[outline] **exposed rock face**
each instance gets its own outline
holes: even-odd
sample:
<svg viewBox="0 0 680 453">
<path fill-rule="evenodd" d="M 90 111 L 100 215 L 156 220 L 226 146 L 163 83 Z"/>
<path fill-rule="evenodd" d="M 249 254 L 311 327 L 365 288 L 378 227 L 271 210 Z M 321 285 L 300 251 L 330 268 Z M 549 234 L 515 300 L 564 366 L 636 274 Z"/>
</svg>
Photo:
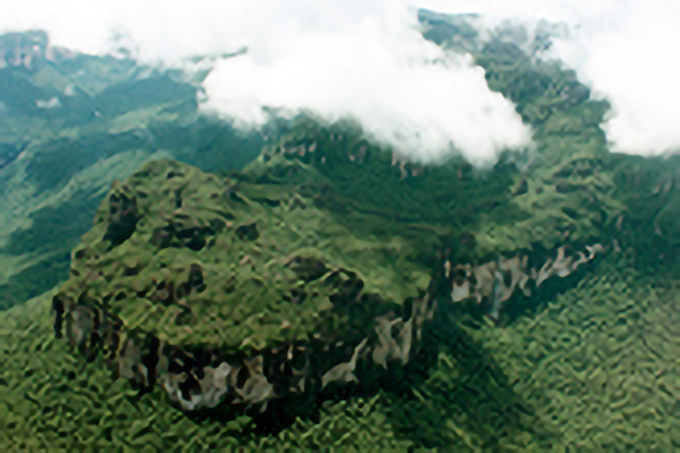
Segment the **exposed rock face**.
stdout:
<svg viewBox="0 0 680 453">
<path fill-rule="evenodd" d="M 243 173 L 221 179 L 169 161 L 149 165 L 125 183 L 115 185 L 99 210 L 94 228 L 74 251 L 71 278 L 54 298 L 55 329 L 98 366 L 105 360 L 117 376 L 130 381 L 144 393 L 155 389 L 182 410 L 233 414 L 251 406 L 256 413 L 313 406 L 317 395 L 368 381 L 377 375 L 391 379 L 429 353 L 423 340 L 439 319 L 456 320 L 436 312 L 446 304 L 475 311 L 478 305 L 500 324 L 516 296 L 541 298 L 551 287 L 571 284 L 607 251 L 626 254 L 630 250 L 663 257 L 662 264 L 678 264 L 679 177 L 675 159 L 661 164 L 659 169 L 634 163 L 628 169 L 607 152 L 599 125 L 601 105 L 591 102 L 572 76 L 544 70 L 551 82 L 521 93 L 543 79 L 498 42 L 481 54 L 490 84 L 518 104 L 518 112 L 535 127 L 539 154 L 526 161 L 504 162 L 478 179 L 470 165 L 419 167 L 347 130 L 299 125 L 269 143 L 257 163 Z M 519 365 L 525 384 L 539 400 L 557 388 L 583 407 L 582 393 L 572 391 L 573 375 L 561 371 L 562 361 L 572 361 L 580 377 L 588 364 L 593 340 L 581 335 L 583 316 L 571 316 L 546 322 L 545 312 L 532 319 L 546 343 L 569 318 L 571 342 L 561 342 L 565 353 L 545 362 L 560 364 L 543 383 L 533 374 L 538 353 L 513 354 L 536 346 L 536 335 L 529 331 L 525 342 L 508 343 L 506 333 L 524 330 L 521 320 L 502 332 L 483 329 L 503 337 L 498 349 Z M 604 322 L 616 318 L 631 300 L 639 309 L 653 291 L 627 292 L 628 282 L 619 282 L 615 297 L 605 275 L 595 294 L 577 290 L 561 307 L 603 302 L 611 308 L 599 314 Z M 41 436 L 52 428 L 54 411 L 64 415 L 58 437 L 71 443 L 75 413 L 90 415 L 89 392 L 57 393 L 86 400 L 83 406 L 30 406 L 25 419 Z M 651 355 L 628 354 L 641 323 L 631 323 L 621 331 L 618 323 L 597 324 L 593 330 L 627 342 L 615 345 L 633 362 L 655 355 L 663 369 L 662 329 L 654 329 L 656 341 L 640 347 Z M 47 47 L 8 43 L 0 64 L 18 63 L 16 72 L 27 76 L 51 57 Z M 27 381 L 38 346 L 22 337 L 31 317 L 11 337 L 23 343 L 30 359 L 14 362 L 15 382 Z M 48 366 L 32 388 L 4 384 L 22 402 L 41 394 L 56 367 Z M 166 417 L 183 435 L 187 419 L 165 414 L 154 419 L 132 418 L 132 432 Z M 194 141 L 201 136 L 214 143 L 214 134 L 198 130 L 188 146 L 208 153 L 234 146 L 228 139 L 208 149 Z M 432 267 L 429 258 L 447 235 L 459 241 Z M 51 151 L 38 181 L 53 173 L 64 156 Z M 441 370 L 421 366 L 420 371 L 452 375 L 463 369 L 454 361 Z M 119 428 L 102 423 L 87 439 L 108 437 Z M 448 388 L 435 379 L 438 395 L 453 395 L 460 383 L 456 378 Z M 78 144 L 86 156 L 112 137 Z M 472 31 L 453 22 L 454 41 Z M 650 326 L 661 325 L 644 310 L 634 310 Z M 611 377 L 616 368 L 595 368 L 592 375 Z M 429 39 L 441 37 L 434 33 L 441 18 L 432 17 Z M 459 434 L 462 426 L 443 417 L 440 426 L 452 426 Z M 493 398 L 500 395 L 483 384 L 476 387 Z M 35 101 L 39 108 L 51 105 L 50 96 Z M 212 449 L 206 427 L 198 436 Z M 638 376 L 633 376 L 629 389 L 639 388 Z M 63 100 L 73 97 L 73 85 L 68 86 Z M 640 237 L 649 238 L 650 247 L 640 247 Z M 548 424 L 570 425 L 552 417 Z M 631 445 L 638 441 L 638 430 L 633 430 Z M 327 431 L 337 433 L 336 419 Z M 168 424 L 155 425 L 163 435 Z M 125 90 L 111 90 L 114 99 Z M 620 441 L 619 430 L 609 438 Z M 73 142 L 63 146 L 73 153 Z M 605 388 L 597 382 L 595 394 Z M 440 283 L 444 291 L 431 290 Z"/>
<path fill-rule="evenodd" d="M 579 266 L 593 260 L 597 254 L 602 253 L 606 250 L 600 243 L 589 246 L 585 246 L 586 252 L 579 251 L 572 255 L 566 256 L 567 246 L 559 246 L 555 258 L 547 258 L 540 268 L 530 267 L 528 263 L 528 255 L 520 253 L 512 258 L 507 258 L 501 255 L 496 260 L 477 265 L 467 264 L 457 264 L 453 267 L 448 259 L 444 264 L 446 277 L 450 279 L 452 288 L 451 297 L 452 302 L 460 302 L 469 299 L 474 299 L 477 303 L 490 302 L 491 308 L 490 315 L 494 320 L 498 319 L 502 305 L 512 297 L 516 290 L 521 291 L 527 298 L 533 294 L 529 283 L 533 282 L 534 287 L 538 288 L 547 280 L 552 277 L 566 277 L 578 270 Z"/>
</svg>

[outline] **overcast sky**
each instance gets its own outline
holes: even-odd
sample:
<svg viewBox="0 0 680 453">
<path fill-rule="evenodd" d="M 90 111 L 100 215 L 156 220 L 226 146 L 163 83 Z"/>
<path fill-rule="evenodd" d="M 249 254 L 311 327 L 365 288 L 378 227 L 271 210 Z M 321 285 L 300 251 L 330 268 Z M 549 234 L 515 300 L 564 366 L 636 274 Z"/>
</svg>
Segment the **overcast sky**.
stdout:
<svg viewBox="0 0 680 453">
<path fill-rule="evenodd" d="M 89 53 L 106 53 L 114 47 L 115 36 L 124 36 L 123 42 L 136 47 L 140 61 L 178 66 L 187 56 L 219 54 L 248 46 L 248 54 L 219 62 L 205 83 L 208 101 L 202 107 L 247 125 L 263 122 L 262 104 L 293 110 L 310 109 L 331 120 L 343 116 L 355 116 L 373 138 L 392 144 L 404 154 L 428 162 L 447 154 L 452 143 L 475 163 L 492 162 L 499 149 L 530 146 L 530 132 L 514 112 L 514 105 L 486 87 L 483 71 L 464 57 L 443 56 L 439 48 L 423 40 L 416 28 L 415 6 L 451 13 L 482 12 L 485 26 L 492 27 L 505 20 L 519 21 L 531 28 L 540 19 L 563 22 L 569 25 L 569 34 L 556 42 L 550 57 L 561 58 L 598 97 L 609 99 L 613 106 L 611 117 L 604 127 L 613 150 L 646 155 L 680 149 L 680 65 L 675 47 L 680 43 L 680 2 L 675 0 L 424 0 L 418 3 L 402 0 L 195 0 L 191 2 L 174 0 L 1 0 L 0 32 L 40 28 L 48 31 L 54 44 Z"/>
</svg>

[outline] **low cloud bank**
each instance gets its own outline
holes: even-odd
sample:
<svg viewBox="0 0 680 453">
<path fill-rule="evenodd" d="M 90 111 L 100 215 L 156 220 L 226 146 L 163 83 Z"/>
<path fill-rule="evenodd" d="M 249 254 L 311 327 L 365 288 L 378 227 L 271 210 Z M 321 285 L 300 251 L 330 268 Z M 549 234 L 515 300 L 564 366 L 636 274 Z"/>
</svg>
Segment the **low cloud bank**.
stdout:
<svg viewBox="0 0 680 453">
<path fill-rule="evenodd" d="M 242 56 L 219 60 L 204 83 L 207 99 L 201 107 L 249 127 L 266 121 L 262 106 L 281 108 L 285 114 L 308 109 L 330 121 L 343 117 L 357 118 L 369 136 L 389 144 L 413 159 L 433 163 L 452 152 L 453 146 L 476 164 L 492 162 L 500 149 L 530 147 L 530 130 L 523 124 L 509 101 L 487 89 L 483 71 L 462 56 L 445 55 L 419 34 L 414 4 L 404 0 L 329 0 L 321 3 L 308 0 L 197 1 L 189 3 L 177 0 L 122 0 L 115 2 L 92 0 L 23 0 L 3 10 L 0 32 L 38 28 L 48 30 L 54 44 L 93 54 L 110 52 L 121 45 L 134 48 L 135 56 L 142 62 L 170 66 L 187 65 L 187 58 L 196 55 L 220 55 L 248 48 Z M 613 150 L 641 154 L 654 154 L 680 148 L 680 129 L 676 126 L 680 96 L 679 69 L 672 47 L 680 41 L 680 29 L 673 27 L 680 15 L 680 6 L 666 0 L 552 0 L 480 1 L 426 0 L 415 6 L 451 13 L 481 13 L 484 25 L 490 29 L 508 19 L 533 28 L 542 20 L 566 23 L 568 33 L 556 40 L 548 56 L 561 59 L 600 97 L 608 98 L 614 107 L 605 128 Z"/>
</svg>

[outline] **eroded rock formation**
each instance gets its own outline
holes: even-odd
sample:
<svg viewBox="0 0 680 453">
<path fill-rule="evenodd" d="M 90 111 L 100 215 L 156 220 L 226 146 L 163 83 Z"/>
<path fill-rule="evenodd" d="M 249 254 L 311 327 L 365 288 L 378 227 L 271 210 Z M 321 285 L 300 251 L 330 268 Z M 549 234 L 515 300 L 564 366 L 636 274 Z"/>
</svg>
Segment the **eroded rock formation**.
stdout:
<svg viewBox="0 0 680 453">
<path fill-rule="evenodd" d="M 403 367 L 417 351 L 425 322 L 433 317 L 436 304 L 428 292 L 428 269 L 392 246 L 393 237 L 382 241 L 339 227 L 325 211 L 314 208 L 314 198 L 324 196 L 317 190 L 309 200 L 282 184 L 252 184 L 232 178 L 218 178 L 174 161 L 154 162 L 122 184 L 117 182 L 101 207 L 94 226 L 74 252 L 70 279 L 53 299 L 57 335 L 63 334 L 91 361 L 102 355 L 116 376 L 128 379 L 143 393 L 160 386 L 184 412 L 228 406 L 265 410 L 273 399 L 316 394 L 329 385 L 360 382 L 366 376 L 357 372 L 359 362 L 362 370 L 388 371 L 392 363 Z M 417 242 L 403 245 L 408 250 L 423 246 Z M 407 298 L 410 302 L 407 310 L 402 306 Z"/>
<path fill-rule="evenodd" d="M 340 155 L 331 146 L 346 138 L 333 132 L 328 138 L 312 134 L 264 149 L 261 159 L 246 171 L 222 176 L 212 175 L 173 161 L 154 161 L 123 183 L 116 183 L 97 214 L 93 228 L 74 251 L 71 277 L 54 298 L 57 334 L 63 333 L 91 361 L 102 355 L 116 376 L 128 379 L 144 394 L 160 386 L 175 405 L 185 411 L 267 410 L 273 400 L 314 398 L 330 386 L 355 384 L 409 365 L 420 350 L 426 326 L 440 305 L 473 300 L 488 307 L 489 314 L 497 322 L 503 306 L 517 294 L 530 296 L 549 280 L 568 277 L 606 250 L 599 242 L 564 241 L 580 232 L 572 228 L 543 238 L 561 241 L 540 254 L 523 245 L 492 258 L 465 260 L 444 250 L 443 239 L 453 234 L 462 239 L 459 248 L 475 249 L 474 233 L 461 234 L 437 224 L 392 217 L 377 208 L 349 209 L 347 198 L 320 168 L 354 171 L 352 166 L 375 165 L 376 152 L 360 139 L 346 145 Z M 390 178 L 402 185 L 405 176 L 418 176 L 418 166 L 400 165 L 399 173 L 392 170 L 398 160 L 392 159 Z M 484 185 L 463 175 L 466 166 L 457 167 L 459 184 Z M 514 182 L 507 182 L 508 197 L 518 197 Z M 436 289 L 442 282 L 450 288 L 444 299 Z M 524 218 L 516 229 L 535 227 Z M 480 207 L 490 207 L 483 193 L 479 197 Z"/>
<path fill-rule="evenodd" d="M 503 304 L 511 298 L 516 291 L 521 291 L 527 298 L 533 294 L 529 283 L 533 282 L 534 288 L 539 288 L 544 282 L 552 277 L 566 277 L 578 270 L 579 266 L 593 260 L 597 254 L 604 253 L 606 249 L 601 244 L 597 243 L 591 246 L 585 245 L 585 252 L 579 250 L 574 254 L 567 255 L 567 246 L 558 247 L 554 258 L 548 257 L 539 268 L 529 266 L 529 257 L 525 254 L 520 253 L 510 259 L 501 255 L 495 260 L 478 265 L 466 264 L 458 264 L 452 265 L 450 261 L 445 261 L 445 276 L 451 280 L 451 298 L 453 302 L 460 302 L 469 299 L 474 299 L 477 303 L 490 302 L 491 307 L 490 314 L 492 319 L 497 320 Z"/>
</svg>

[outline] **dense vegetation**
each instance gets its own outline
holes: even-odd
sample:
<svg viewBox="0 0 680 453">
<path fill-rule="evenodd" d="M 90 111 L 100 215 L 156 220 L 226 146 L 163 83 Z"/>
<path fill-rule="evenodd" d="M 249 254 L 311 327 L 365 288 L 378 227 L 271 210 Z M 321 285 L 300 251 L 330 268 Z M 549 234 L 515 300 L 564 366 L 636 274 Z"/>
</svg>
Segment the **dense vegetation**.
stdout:
<svg viewBox="0 0 680 453">
<path fill-rule="evenodd" d="M 17 307 L 1 313 L 3 367 L 0 383 L 4 412 L 0 443 L 12 448 L 236 448 L 310 448 L 407 449 L 447 447 L 473 452 L 480 449 L 633 448 L 669 451 L 680 447 L 676 356 L 680 348 L 677 330 L 679 276 L 674 271 L 680 245 L 677 157 L 646 159 L 609 153 L 601 125 L 608 105 L 590 98 L 589 90 L 557 63 L 541 61 L 502 34 L 482 43 L 463 18 L 420 13 L 430 27 L 425 36 L 454 51 L 463 45 L 486 71 L 489 87 L 510 99 L 534 132 L 535 152 L 507 152 L 493 169 L 480 171 L 457 158 L 433 168 L 395 160 L 391 150 L 365 140 L 357 124 L 327 124 L 305 115 L 273 126 L 268 141 L 193 115 L 188 82 L 171 81 L 158 85 L 175 94 L 154 93 L 147 104 L 138 99 L 105 108 L 106 93 L 134 92 L 135 66 L 124 60 L 81 60 L 105 72 L 82 85 L 103 114 L 69 130 L 61 120 L 24 113 L 26 130 L 5 130 L 8 155 L 25 146 L 28 158 L 10 162 L 0 173 L 0 183 L 13 191 L 3 202 L 13 210 L 0 234 L 6 241 L 2 261 L 15 265 L 1 296 Z M 230 364 L 225 402 L 192 412 L 190 396 L 171 379 L 183 375 L 204 383 L 223 363 Z M 490 291 L 456 302 L 455 291 L 466 280 L 481 289 L 484 280 L 456 273 L 456 266 L 493 270 L 517 257 L 528 264 L 503 270 Z M 499 328 L 483 319 L 498 306 L 497 288 L 511 287 L 511 297 L 500 306 Z M 575 260 L 587 250 L 605 250 L 579 267 L 555 267 Z M 169 156 L 212 171 L 238 169 L 211 175 L 174 161 L 143 162 Z M 22 303 L 68 277 L 53 293 Z M 287 360 L 282 344 L 304 348 Z M 425 322 L 422 337 L 405 327 Z M 36 77 L 5 67 L 16 79 Z M 167 379 L 165 390 L 149 385 L 156 379 Z M 514 278 L 525 278 L 527 293 L 519 290 Z M 228 310 L 232 317 L 221 317 L 214 311 Z"/>
</svg>

